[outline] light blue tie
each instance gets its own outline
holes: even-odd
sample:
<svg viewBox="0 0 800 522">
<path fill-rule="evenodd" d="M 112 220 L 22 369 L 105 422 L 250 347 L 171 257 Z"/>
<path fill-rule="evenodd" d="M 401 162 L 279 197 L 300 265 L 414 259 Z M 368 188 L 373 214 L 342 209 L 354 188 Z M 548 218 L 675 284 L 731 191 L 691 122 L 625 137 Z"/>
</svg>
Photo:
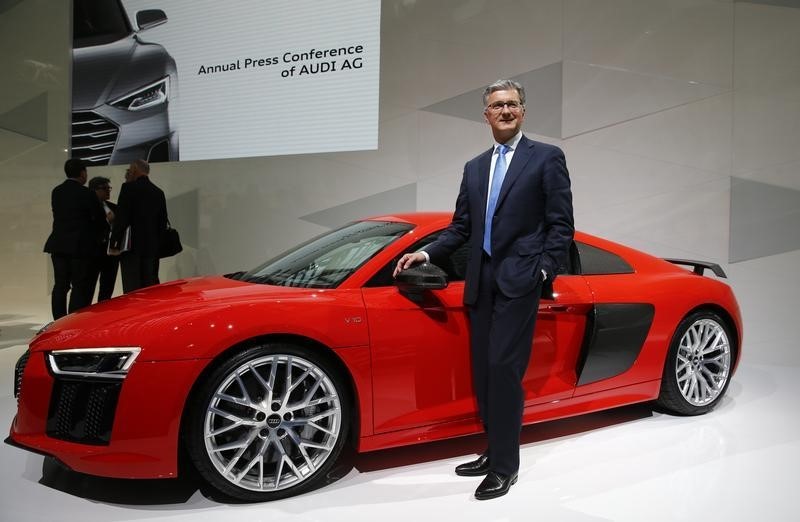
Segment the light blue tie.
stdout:
<svg viewBox="0 0 800 522">
<path fill-rule="evenodd" d="M 488 198 L 488 203 L 486 211 L 484 236 L 483 241 L 483 248 L 486 253 L 491 255 L 491 235 L 493 215 L 496 207 L 497 201 L 507 169 L 505 155 L 509 148 L 507 145 L 499 145 L 496 149 L 498 153 L 492 178 L 492 182 Z"/>
</svg>

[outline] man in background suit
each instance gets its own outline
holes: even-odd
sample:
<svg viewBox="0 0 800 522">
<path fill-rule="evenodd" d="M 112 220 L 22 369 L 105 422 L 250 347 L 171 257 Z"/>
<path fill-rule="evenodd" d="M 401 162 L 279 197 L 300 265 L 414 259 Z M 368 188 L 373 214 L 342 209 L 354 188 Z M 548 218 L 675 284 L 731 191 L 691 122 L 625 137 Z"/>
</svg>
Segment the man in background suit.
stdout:
<svg viewBox="0 0 800 522">
<path fill-rule="evenodd" d="M 567 255 L 574 231 L 571 190 L 564 154 L 558 147 L 530 140 L 520 132 L 525 114 L 525 92 L 520 84 L 512 80 L 498 80 L 483 91 L 484 117 L 492 130 L 495 146 L 466 163 L 452 221 L 439 238 L 422 252 L 405 254 L 398 262 L 394 275 L 418 262 L 444 260 L 461 245 L 471 239 L 463 299 L 469 310 L 471 355 L 473 383 L 481 419 L 488 436 L 488 448 L 478 459 L 455 467 L 460 476 L 486 476 L 474 493 L 481 500 L 503 496 L 516 481 L 519 467 L 519 442 L 524 402 L 523 378 L 529 361 L 539 300 L 544 284 L 551 284 Z"/>
<path fill-rule="evenodd" d="M 124 249 L 122 243 L 127 228 L 130 227 L 131 249 L 120 253 L 121 273 L 124 294 L 132 291 L 159 283 L 158 273 L 159 267 L 159 241 L 161 233 L 166 229 L 167 221 L 166 199 L 163 191 L 150 181 L 149 175 L 150 169 L 149 164 L 143 160 L 135 160 L 130 165 L 126 173 L 127 182 L 123 184 L 119 194 L 117 213 L 113 226 L 109 254 L 118 254 Z"/>
<path fill-rule="evenodd" d="M 105 219 L 102 223 L 101 230 L 101 242 L 99 242 L 94 261 L 94 269 L 92 279 L 92 288 L 99 282 L 97 302 L 107 300 L 112 297 L 119 266 L 119 256 L 108 255 L 108 243 L 112 226 L 117 212 L 117 205 L 110 201 L 111 187 L 109 178 L 99 176 L 91 179 L 88 183 L 89 190 L 94 192 L 105 213 Z"/>
<path fill-rule="evenodd" d="M 65 162 L 64 169 L 67 179 L 52 190 L 51 197 L 53 220 L 52 231 L 44 245 L 44 252 L 51 254 L 54 272 L 54 285 L 51 297 L 52 318 L 57 319 L 91 304 L 93 287 L 92 276 L 92 262 L 99 238 L 101 222 L 104 218 L 102 209 L 93 193 L 84 186 L 87 179 L 86 163 L 79 159 L 70 159 Z M 67 296 L 69 292 L 69 305 L 67 308 Z"/>
</svg>

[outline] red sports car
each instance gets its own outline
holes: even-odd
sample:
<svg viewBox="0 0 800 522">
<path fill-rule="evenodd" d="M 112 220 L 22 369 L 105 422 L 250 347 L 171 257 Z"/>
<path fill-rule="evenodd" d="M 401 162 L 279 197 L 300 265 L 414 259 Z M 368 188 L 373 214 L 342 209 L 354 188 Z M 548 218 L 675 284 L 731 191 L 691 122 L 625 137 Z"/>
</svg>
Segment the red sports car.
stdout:
<svg viewBox="0 0 800 522">
<path fill-rule="evenodd" d="M 391 274 L 398 258 L 431 242 L 449 223 L 449 213 L 417 213 L 374 218 L 353 223 L 316 238 L 248 272 L 181 280 L 137 291 L 66 316 L 38 333 L 16 367 L 18 410 L 6 442 L 54 457 L 73 470 L 100 476 L 127 478 L 176 477 L 179 453 L 184 448 L 202 477 L 218 491 L 245 500 L 270 500 L 298 494 L 320 485 L 348 442 L 362 452 L 481 432 L 471 385 L 467 317 L 462 301 L 466 246 L 455 252 L 445 266 L 424 265 L 404 271 L 395 282 Z M 541 301 L 530 363 L 526 376 L 524 422 L 531 423 L 655 399 L 662 408 L 684 415 L 706 413 L 722 399 L 741 354 L 741 316 L 732 290 L 720 280 L 703 275 L 707 268 L 724 277 L 717 264 L 659 258 L 579 232 L 549 296 Z"/>
</svg>

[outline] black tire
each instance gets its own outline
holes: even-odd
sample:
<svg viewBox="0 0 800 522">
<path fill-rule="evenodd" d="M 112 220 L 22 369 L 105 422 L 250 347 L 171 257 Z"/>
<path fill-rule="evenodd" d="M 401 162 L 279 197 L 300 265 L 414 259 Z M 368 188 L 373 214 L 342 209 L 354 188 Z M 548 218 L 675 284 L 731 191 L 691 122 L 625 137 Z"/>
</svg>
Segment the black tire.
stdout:
<svg viewBox="0 0 800 522">
<path fill-rule="evenodd" d="M 708 310 L 700 310 L 689 315 L 680 322 L 671 341 L 663 372 L 659 397 L 656 402 L 662 408 L 673 414 L 688 416 L 704 414 L 714 408 L 721 400 L 729 386 L 736 357 L 736 339 L 728 323 L 715 312 Z"/>
<path fill-rule="evenodd" d="M 266 344 L 238 352 L 212 369 L 193 395 L 183 436 L 189 456 L 200 475 L 210 486 L 227 496 L 243 501 L 256 502 L 275 500 L 300 494 L 320 486 L 338 459 L 349 437 L 352 409 L 349 390 L 337 367 L 326 353 L 288 344 Z"/>
</svg>

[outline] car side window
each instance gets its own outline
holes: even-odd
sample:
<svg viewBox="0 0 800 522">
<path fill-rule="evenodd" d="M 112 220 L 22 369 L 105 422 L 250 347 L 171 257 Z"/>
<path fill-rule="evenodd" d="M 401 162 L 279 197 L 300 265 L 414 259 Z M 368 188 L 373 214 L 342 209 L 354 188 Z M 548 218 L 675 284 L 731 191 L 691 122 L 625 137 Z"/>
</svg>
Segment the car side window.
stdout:
<svg viewBox="0 0 800 522">
<path fill-rule="evenodd" d="M 579 268 L 579 273 L 586 275 L 598 275 L 627 274 L 634 273 L 633 267 L 621 257 L 608 251 L 577 241 L 575 243 L 577 249 Z"/>
<path fill-rule="evenodd" d="M 437 265 L 445 271 L 449 282 L 463 281 L 465 278 L 469 247 L 469 240 L 450 255 L 446 262 Z M 392 275 L 394 269 L 400 256 L 398 256 L 376 273 L 364 286 L 367 287 L 377 287 L 390 286 L 394 285 L 394 279 Z M 441 233 L 440 231 L 423 238 L 401 253 L 401 255 L 407 253 L 420 251 L 437 239 Z"/>
</svg>

